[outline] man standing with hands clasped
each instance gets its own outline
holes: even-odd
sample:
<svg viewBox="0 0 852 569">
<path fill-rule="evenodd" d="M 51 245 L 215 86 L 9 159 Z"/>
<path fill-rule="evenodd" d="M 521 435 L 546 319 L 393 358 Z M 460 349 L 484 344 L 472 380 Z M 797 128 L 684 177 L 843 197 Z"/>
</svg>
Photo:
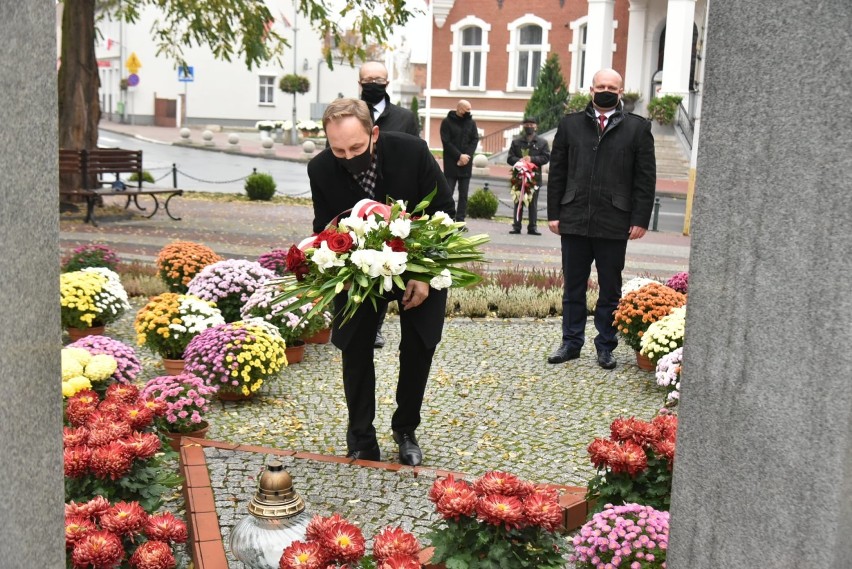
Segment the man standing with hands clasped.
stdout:
<svg viewBox="0 0 852 569">
<path fill-rule="evenodd" d="M 601 292 L 593 316 L 598 335 L 595 339 L 598 365 L 605 369 L 613 369 L 617 362 L 612 353 L 618 343 L 612 317 L 620 298 L 627 241 L 645 236 L 652 212 L 656 180 L 654 145 L 650 122 L 642 117 L 624 112 L 621 106 L 624 79 L 613 69 L 603 69 L 594 75 L 590 91 L 593 98 L 585 110 L 567 115 L 560 121 L 553 143 L 547 197 L 549 230 L 560 235 L 564 283 L 563 302 L 562 339 L 560 346 L 547 360 L 555 364 L 578 358 L 583 345 L 586 320 L 586 292 L 592 261 L 596 267 Z"/>
<path fill-rule="evenodd" d="M 542 167 L 550 161 L 550 150 L 547 141 L 536 134 L 537 121 L 535 117 L 528 116 L 523 119 L 522 127 L 523 133 L 512 141 L 507 159 L 508 164 L 513 166 L 520 160 L 535 164 L 535 183 L 538 188 L 533 193 L 528 208 L 528 235 L 542 235 L 537 229 L 537 217 L 538 197 L 542 182 Z M 521 233 L 523 210 L 523 195 L 514 206 L 513 227 L 509 234 L 517 234 Z"/>
<path fill-rule="evenodd" d="M 476 124 L 471 115 L 471 104 L 465 100 L 459 100 L 456 110 L 448 112 L 447 117 L 441 122 L 440 133 L 443 149 L 443 171 L 451 191 L 454 191 L 458 182 L 458 199 L 455 221 L 465 221 L 469 187 L 473 166 L 472 159 L 479 141 L 479 136 Z"/>
</svg>

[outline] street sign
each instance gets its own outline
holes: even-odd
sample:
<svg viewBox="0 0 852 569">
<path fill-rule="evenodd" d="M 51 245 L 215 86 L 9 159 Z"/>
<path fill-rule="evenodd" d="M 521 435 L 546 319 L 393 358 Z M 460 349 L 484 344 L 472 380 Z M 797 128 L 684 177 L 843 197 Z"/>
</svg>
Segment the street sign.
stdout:
<svg viewBox="0 0 852 569">
<path fill-rule="evenodd" d="M 137 73 L 142 66 L 141 62 L 135 52 L 131 52 L 125 63 L 125 66 L 130 73 L 133 74 Z"/>
<path fill-rule="evenodd" d="M 131 73 L 127 78 L 127 82 L 128 86 L 133 87 L 137 86 L 139 84 L 140 80 L 139 76 L 135 73 Z"/>
<path fill-rule="evenodd" d="M 179 65 L 178 70 L 178 82 L 194 82 L 194 66 L 188 66 L 184 67 Z"/>
</svg>

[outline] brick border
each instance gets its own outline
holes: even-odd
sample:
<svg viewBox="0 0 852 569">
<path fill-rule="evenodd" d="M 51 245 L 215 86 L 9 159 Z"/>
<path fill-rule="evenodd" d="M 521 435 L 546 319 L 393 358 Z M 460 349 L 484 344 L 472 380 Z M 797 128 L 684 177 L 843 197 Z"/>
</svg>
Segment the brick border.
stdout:
<svg viewBox="0 0 852 569">
<path fill-rule="evenodd" d="M 215 506 L 215 501 L 204 452 L 205 447 L 278 456 L 287 456 L 297 459 L 355 465 L 367 468 L 380 469 L 395 472 L 412 472 L 414 477 L 427 472 L 434 477 L 445 477 L 450 474 L 462 478 L 470 478 L 466 474 L 434 468 L 405 466 L 400 464 L 370 461 L 289 450 L 276 449 L 252 445 L 242 445 L 198 438 L 182 437 L 180 451 L 180 471 L 184 478 L 183 493 L 186 506 L 186 519 L 189 537 L 188 546 L 195 569 L 225 569 L 228 564 Z M 570 531 L 579 527 L 586 521 L 589 509 L 584 497 L 587 489 L 575 486 L 547 485 L 561 492 L 559 503 L 563 510 L 563 530 Z M 431 557 L 431 547 L 421 552 L 421 561 L 425 566 Z"/>
</svg>

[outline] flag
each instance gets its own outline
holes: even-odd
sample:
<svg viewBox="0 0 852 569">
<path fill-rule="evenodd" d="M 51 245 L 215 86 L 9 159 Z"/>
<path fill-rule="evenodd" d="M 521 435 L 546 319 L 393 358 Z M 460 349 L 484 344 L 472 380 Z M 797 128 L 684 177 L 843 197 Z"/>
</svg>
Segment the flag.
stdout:
<svg viewBox="0 0 852 569">
<path fill-rule="evenodd" d="M 106 50 L 109 51 L 110 51 L 114 42 L 113 41 L 111 38 L 106 38 Z"/>
<path fill-rule="evenodd" d="M 279 11 L 279 14 L 281 18 L 282 23 L 283 23 L 285 28 L 292 28 L 292 26 L 290 22 L 287 18 L 283 13 L 283 12 Z"/>
</svg>

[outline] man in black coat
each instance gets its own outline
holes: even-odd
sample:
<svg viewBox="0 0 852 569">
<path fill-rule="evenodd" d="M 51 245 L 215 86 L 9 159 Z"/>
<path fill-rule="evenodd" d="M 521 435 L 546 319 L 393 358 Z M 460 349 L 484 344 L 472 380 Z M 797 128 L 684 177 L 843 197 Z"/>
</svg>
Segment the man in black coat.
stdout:
<svg viewBox="0 0 852 569">
<path fill-rule="evenodd" d="M 471 115 L 471 104 L 465 100 L 459 100 L 456 110 L 450 111 L 445 119 L 441 122 L 440 133 L 443 149 L 443 171 L 450 188 L 453 192 L 458 182 L 458 197 L 456 221 L 465 221 L 469 184 L 472 173 L 472 158 L 478 144 L 479 138 L 477 126 Z"/>
<path fill-rule="evenodd" d="M 309 162 L 308 170 L 314 209 L 313 231 L 318 233 L 344 211 L 350 209 L 361 199 L 368 198 L 384 203 L 390 198 L 405 201 L 411 209 L 437 188 L 437 192 L 426 212 L 431 215 L 441 210 L 452 218 L 455 212 L 451 190 L 424 140 L 401 133 L 385 133 L 373 124 L 367 104 L 357 99 L 338 99 L 327 107 L 322 120 L 329 146 Z M 428 283 L 409 279 L 404 291 L 395 289 L 378 303 L 381 309 L 391 300 L 397 300 L 402 308 L 400 315 L 401 336 L 399 362 L 400 368 L 396 394 L 397 408 L 392 418 L 393 437 L 399 446 L 400 462 L 415 466 L 422 462 L 422 453 L 414 435 L 421 419 L 420 411 L 433 355 L 442 335 L 447 291 L 431 289 Z M 332 330 L 332 343 L 342 351 L 343 380 L 349 415 L 347 435 L 348 457 L 380 461 L 381 455 L 373 422 L 375 415 L 375 393 L 374 342 L 379 315 L 368 302 L 345 325 L 335 318 Z M 339 313 L 346 301 L 346 292 L 335 297 L 335 310 Z"/>
<path fill-rule="evenodd" d="M 535 235 L 542 235 L 537 229 L 537 219 L 538 197 L 542 182 L 542 167 L 550 161 L 550 152 L 548 142 L 536 134 L 537 118 L 529 116 L 523 119 L 522 127 L 523 131 L 521 135 L 513 140 L 510 147 L 507 159 L 508 164 L 514 166 L 517 162 L 522 160 L 536 165 L 535 176 L 535 183 L 538 188 L 533 193 L 528 208 L 528 234 Z M 521 230 L 524 204 L 522 198 L 514 205 L 513 226 L 510 234 L 519 234 Z"/>
<path fill-rule="evenodd" d="M 548 363 L 559 363 L 578 358 L 583 345 L 586 320 L 586 291 L 592 261 L 597 269 L 600 292 L 594 315 L 594 321 L 598 334 L 595 340 L 598 364 L 606 370 L 617 366 L 613 354 L 617 341 L 613 315 L 621 295 L 621 273 L 624 267 L 627 241 L 643 237 L 648 227 L 653 206 L 656 180 L 654 145 L 650 122 L 642 117 L 623 112 L 620 101 L 623 91 L 623 80 L 615 70 L 605 69 L 595 73 L 590 91 L 593 99 L 584 111 L 569 114 L 560 121 L 553 143 L 547 195 L 549 229 L 561 236 L 564 284 L 561 346 L 548 358 Z"/>
</svg>

